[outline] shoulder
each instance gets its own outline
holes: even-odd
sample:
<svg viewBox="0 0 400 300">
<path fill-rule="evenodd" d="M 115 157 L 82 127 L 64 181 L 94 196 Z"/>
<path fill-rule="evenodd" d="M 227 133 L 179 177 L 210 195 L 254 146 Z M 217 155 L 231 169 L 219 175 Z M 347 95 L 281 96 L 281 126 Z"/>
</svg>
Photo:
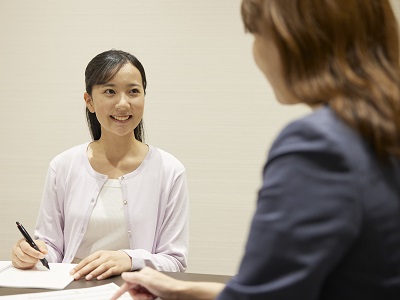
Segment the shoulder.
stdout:
<svg viewBox="0 0 400 300">
<path fill-rule="evenodd" d="M 324 106 L 310 114 L 287 125 L 282 131 L 274 142 L 270 150 L 269 161 L 286 154 L 312 155 L 316 159 L 320 158 L 329 163 L 337 164 L 338 168 L 342 164 L 356 166 L 363 166 L 366 162 L 370 161 L 372 153 L 370 148 L 358 133 L 342 121 L 329 106 Z"/>
<path fill-rule="evenodd" d="M 165 171 L 171 171 L 178 172 L 182 173 L 185 172 L 185 168 L 182 162 L 179 160 L 173 155 L 159 148 L 149 145 L 149 150 L 151 155 L 150 158 L 151 161 L 159 166 L 161 165 Z"/>
<path fill-rule="evenodd" d="M 52 168 L 61 167 L 67 165 L 71 166 L 72 165 L 76 163 L 77 164 L 82 165 L 82 161 L 86 156 L 86 150 L 90 142 L 86 142 L 86 143 L 74 146 L 62 152 L 57 155 L 51 160 L 50 165 Z"/>
</svg>

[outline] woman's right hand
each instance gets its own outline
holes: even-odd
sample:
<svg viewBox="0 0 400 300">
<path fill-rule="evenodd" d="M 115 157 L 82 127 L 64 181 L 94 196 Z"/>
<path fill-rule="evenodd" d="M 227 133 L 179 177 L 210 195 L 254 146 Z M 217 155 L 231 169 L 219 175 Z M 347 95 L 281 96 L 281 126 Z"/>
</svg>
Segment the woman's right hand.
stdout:
<svg viewBox="0 0 400 300">
<path fill-rule="evenodd" d="M 221 292 L 225 285 L 221 283 L 209 282 L 195 282 L 178 280 L 157 271 L 148 267 L 144 267 L 141 271 L 135 272 L 126 272 L 122 273 L 122 278 L 126 281 L 114 295 L 110 300 L 115 300 L 122 296 L 127 291 L 133 299 L 140 300 L 152 300 L 158 297 L 167 300 L 183 299 L 200 300 L 215 299 L 220 292 Z"/>
<path fill-rule="evenodd" d="M 12 263 L 14 267 L 21 269 L 29 269 L 33 268 L 39 259 L 43 259 L 47 253 L 47 247 L 45 243 L 41 240 L 34 240 L 40 251 L 38 251 L 31 247 L 24 239 L 20 239 L 17 243 L 12 249 Z"/>
</svg>

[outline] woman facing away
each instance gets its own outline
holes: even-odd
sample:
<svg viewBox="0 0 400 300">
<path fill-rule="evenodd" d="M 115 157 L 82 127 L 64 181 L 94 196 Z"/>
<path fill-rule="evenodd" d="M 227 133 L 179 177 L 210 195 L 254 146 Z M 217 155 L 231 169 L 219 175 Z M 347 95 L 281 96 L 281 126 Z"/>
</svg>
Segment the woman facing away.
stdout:
<svg viewBox="0 0 400 300">
<path fill-rule="evenodd" d="M 256 63 L 273 88 L 278 101 L 287 104 L 303 103 L 315 108 L 311 114 L 293 122 L 283 129 L 271 147 L 263 173 L 263 180 L 244 255 L 238 273 L 227 284 L 187 282 L 175 280 L 150 268 L 145 268 L 139 272 L 121 274 L 126 281 L 113 299 L 127 291 L 136 299 L 151 299 L 158 296 L 164 299 L 199 299 L 326 300 L 340 299 L 363 300 L 400 300 L 400 87 L 399 44 L 397 24 L 389 0 L 242 0 L 242 15 L 246 30 L 254 35 L 253 53 Z"/>
<path fill-rule="evenodd" d="M 87 119 L 93 141 L 72 148 L 56 156 L 50 163 L 46 179 L 35 232 L 36 243 L 42 252 L 34 250 L 23 238 L 13 247 L 12 260 L 15 267 L 23 269 L 32 268 L 44 255 L 49 262 L 79 263 L 71 272 L 76 280 L 84 276 L 88 281 L 93 278 L 102 279 L 128 271 L 140 269 L 147 266 L 164 271 L 185 271 L 187 264 L 188 240 L 188 195 L 185 168 L 174 156 L 160 149 L 144 143 L 143 119 L 145 96 L 147 82 L 144 68 L 137 58 L 130 54 L 119 50 L 110 50 L 99 54 L 90 61 L 85 72 L 86 91 L 84 95 Z"/>
</svg>

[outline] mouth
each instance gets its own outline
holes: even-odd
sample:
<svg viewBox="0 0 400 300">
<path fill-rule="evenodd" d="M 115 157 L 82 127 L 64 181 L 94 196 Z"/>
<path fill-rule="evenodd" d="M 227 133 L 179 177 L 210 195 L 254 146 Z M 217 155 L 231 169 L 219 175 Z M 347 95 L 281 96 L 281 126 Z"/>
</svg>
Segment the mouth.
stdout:
<svg viewBox="0 0 400 300">
<path fill-rule="evenodd" d="M 131 118 L 132 118 L 132 115 L 121 116 L 117 116 L 111 115 L 111 118 L 118 121 L 126 121 Z"/>
</svg>

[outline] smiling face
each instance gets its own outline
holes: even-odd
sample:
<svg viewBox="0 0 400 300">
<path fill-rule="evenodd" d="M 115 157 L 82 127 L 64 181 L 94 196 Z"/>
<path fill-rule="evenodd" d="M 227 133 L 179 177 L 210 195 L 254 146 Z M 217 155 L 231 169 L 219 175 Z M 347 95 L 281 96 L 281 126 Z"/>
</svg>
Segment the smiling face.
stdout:
<svg viewBox="0 0 400 300">
<path fill-rule="evenodd" d="M 95 113 L 98 120 L 101 125 L 102 138 L 107 135 L 121 136 L 134 135 L 133 131 L 138 125 L 143 117 L 144 107 L 144 91 L 141 74 L 137 68 L 130 63 L 125 63 L 111 80 L 101 85 L 94 85 L 91 94 L 85 93 L 84 98 L 88 109 L 91 113 Z"/>
</svg>

